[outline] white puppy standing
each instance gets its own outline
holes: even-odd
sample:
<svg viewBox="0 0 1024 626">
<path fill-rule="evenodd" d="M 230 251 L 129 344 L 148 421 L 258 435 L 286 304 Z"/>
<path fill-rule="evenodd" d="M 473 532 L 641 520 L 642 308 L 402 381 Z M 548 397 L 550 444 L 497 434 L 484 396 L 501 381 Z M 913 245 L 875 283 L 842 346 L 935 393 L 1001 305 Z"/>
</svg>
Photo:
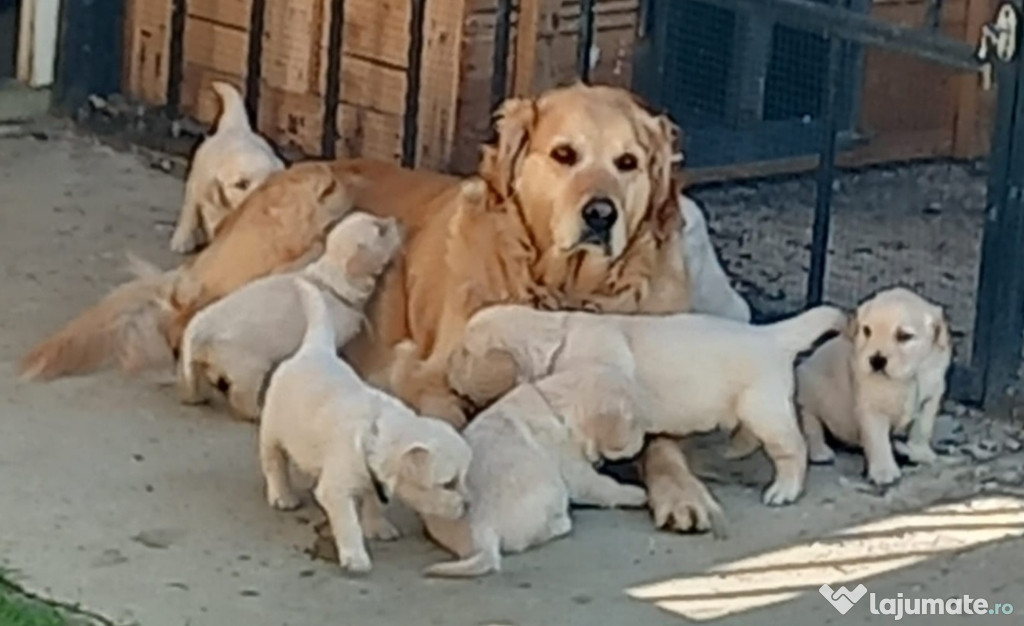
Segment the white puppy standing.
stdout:
<svg viewBox="0 0 1024 626">
<path fill-rule="evenodd" d="M 211 86 L 219 98 L 221 109 L 214 133 L 205 138 L 194 153 L 186 183 L 184 201 L 170 245 L 173 251 L 181 253 L 191 252 L 204 242 L 212 240 L 221 222 L 245 200 L 252 191 L 274 172 L 284 169 L 285 165 L 265 139 L 253 131 L 241 95 L 236 88 L 226 82 L 214 81 Z"/>
<path fill-rule="evenodd" d="M 458 577 L 477 576 L 500 570 L 501 552 L 520 552 L 571 532 L 570 503 L 608 507 L 644 505 L 647 497 L 642 488 L 619 483 L 595 471 L 594 464 L 604 459 L 619 460 L 637 455 L 643 446 L 646 425 L 636 410 L 639 405 L 630 382 L 611 369 L 598 366 L 576 368 L 518 386 L 476 417 L 462 433 L 474 452 L 467 479 L 470 504 L 466 515 L 455 521 L 425 515 L 423 521 L 430 536 L 463 560 L 435 565 L 425 570 L 427 575 Z"/>
<path fill-rule="evenodd" d="M 451 426 L 440 420 L 418 416 L 400 401 L 367 385 L 336 353 L 336 337 L 321 290 L 304 279 L 296 279 L 308 327 L 298 351 L 278 367 L 270 377 L 260 428 L 260 457 L 270 505 L 279 509 L 292 509 L 300 504 L 288 477 L 288 460 L 316 479 L 314 496 L 326 513 L 332 529 L 341 567 L 358 573 L 372 568 L 363 537 L 396 538 L 397 530 L 385 519 L 377 492 L 396 496 L 419 514 L 455 519 L 465 511 L 465 482 L 471 459 L 470 447 Z"/>
<path fill-rule="evenodd" d="M 754 326 L 720 318 L 690 314 L 659 316 L 542 312 L 518 305 L 487 308 L 473 316 L 449 364 L 449 381 L 453 388 L 480 405 L 492 399 L 505 381 L 535 380 L 583 364 L 601 364 L 615 369 L 634 384 L 649 413 L 652 432 L 682 436 L 721 428 L 732 430 L 741 424 L 763 443 L 775 466 L 775 479 L 764 493 L 764 502 L 773 506 L 794 502 L 802 492 L 807 462 L 806 445 L 798 425 L 793 402 L 794 383 L 793 360 L 825 332 L 845 328 L 846 316 L 835 307 L 819 307 L 777 324 Z M 718 505 L 705 496 L 699 504 L 703 513 Z"/>
<path fill-rule="evenodd" d="M 238 416 L 254 420 L 259 417 L 259 395 L 268 373 L 280 360 L 293 353 L 301 342 L 304 326 L 302 318 L 295 315 L 300 303 L 295 277 L 301 276 L 315 283 L 325 294 L 339 349 L 363 328 L 363 308 L 376 288 L 377 280 L 401 247 L 401 236 L 396 221 L 358 212 L 343 218 L 328 234 L 322 256 L 299 272 L 270 276 L 258 279 L 200 311 L 189 323 L 183 336 L 178 371 L 179 398 L 189 405 L 204 402 L 212 396 L 210 386 L 226 387 L 229 404 Z"/>
<path fill-rule="evenodd" d="M 797 400 L 812 462 L 825 463 L 834 460 L 834 451 L 826 444 L 824 428 L 845 444 L 863 446 L 869 479 L 881 486 L 895 483 L 901 473 L 894 456 L 890 437 L 893 432 L 910 431 L 904 452 L 914 463 L 932 463 L 937 459 L 931 445 L 934 422 L 946 389 L 945 378 L 952 356 L 948 329 L 942 309 L 907 289 L 897 288 L 883 291 L 861 304 L 847 334 L 828 341 L 797 368 Z"/>
</svg>

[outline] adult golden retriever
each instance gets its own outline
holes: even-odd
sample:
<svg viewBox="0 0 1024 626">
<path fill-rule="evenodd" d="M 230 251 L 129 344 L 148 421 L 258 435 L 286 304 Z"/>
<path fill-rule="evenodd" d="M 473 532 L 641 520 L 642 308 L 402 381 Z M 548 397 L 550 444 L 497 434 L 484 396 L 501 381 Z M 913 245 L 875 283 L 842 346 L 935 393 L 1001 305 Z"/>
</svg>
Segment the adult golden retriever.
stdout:
<svg viewBox="0 0 1024 626">
<path fill-rule="evenodd" d="M 424 413 L 462 424 L 467 406 L 449 390 L 446 377 L 448 359 L 472 313 L 495 303 L 518 303 L 547 308 L 580 308 L 609 312 L 669 313 L 689 310 L 687 275 L 679 246 L 682 224 L 678 189 L 671 176 L 678 131 L 666 117 L 651 114 L 628 92 L 614 88 L 576 85 L 547 92 L 535 99 L 507 100 L 497 116 L 497 145 L 485 147 L 478 178 L 465 180 L 364 160 L 338 162 L 336 172 L 357 176 L 367 183 L 354 190 L 357 209 L 398 218 L 406 228 L 405 258 L 389 271 L 368 311 L 373 330 L 350 343 L 346 354 L 365 378 L 392 391 Z M 676 442 L 654 440 L 643 466 L 657 523 L 681 530 L 710 529 L 718 519 L 719 507 L 689 470 Z M 499 371 L 495 385 L 510 389 L 515 380 Z"/>
</svg>

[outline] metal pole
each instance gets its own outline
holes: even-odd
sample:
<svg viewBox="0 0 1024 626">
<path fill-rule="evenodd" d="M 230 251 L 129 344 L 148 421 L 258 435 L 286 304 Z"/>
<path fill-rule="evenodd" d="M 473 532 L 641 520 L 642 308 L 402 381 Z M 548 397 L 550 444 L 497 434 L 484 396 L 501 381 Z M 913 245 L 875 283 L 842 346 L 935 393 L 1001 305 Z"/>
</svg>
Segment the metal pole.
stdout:
<svg viewBox="0 0 1024 626">
<path fill-rule="evenodd" d="M 341 81 L 341 64 L 343 41 L 343 33 L 345 5 L 344 0 L 332 0 L 330 13 L 326 86 L 324 97 L 324 112 L 321 136 L 321 155 L 325 158 L 335 159 L 338 136 L 338 110 L 340 103 Z"/>
<path fill-rule="evenodd" d="M 498 0 L 495 28 L 494 45 L 492 64 L 491 93 L 491 112 L 495 111 L 505 99 L 508 79 L 508 57 L 510 45 L 510 39 L 512 4 L 512 0 Z"/>
<path fill-rule="evenodd" d="M 590 82 L 591 64 L 591 51 L 593 47 L 595 14 L 594 7 L 594 0 L 581 0 L 580 4 L 581 10 L 580 14 L 577 56 L 577 72 L 580 79 L 584 82 Z"/>
<path fill-rule="evenodd" d="M 426 0 L 411 0 L 411 13 L 409 26 L 410 40 L 407 58 L 407 85 L 403 123 L 402 154 L 402 165 L 406 167 L 414 167 L 416 163 L 416 153 L 418 141 L 418 124 L 419 104 L 422 64 L 423 32 Z"/>
<path fill-rule="evenodd" d="M 252 0 L 248 38 L 247 69 L 245 91 L 245 104 L 250 117 L 257 125 L 259 118 L 259 104 L 261 84 L 263 37 L 265 29 L 265 16 L 266 0 Z"/>
</svg>

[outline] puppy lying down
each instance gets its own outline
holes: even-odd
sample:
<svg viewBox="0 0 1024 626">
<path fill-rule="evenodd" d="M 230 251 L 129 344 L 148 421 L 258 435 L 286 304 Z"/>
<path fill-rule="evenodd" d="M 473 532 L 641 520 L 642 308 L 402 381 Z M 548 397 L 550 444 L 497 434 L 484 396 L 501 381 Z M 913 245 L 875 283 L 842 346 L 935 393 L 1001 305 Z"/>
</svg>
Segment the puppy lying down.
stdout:
<svg viewBox="0 0 1024 626">
<path fill-rule="evenodd" d="M 342 568 L 355 572 L 370 571 L 371 563 L 363 538 L 394 539 L 399 533 L 383 516 L 382 501 L 394 494 L 417 513 L 455 520 L 465 512 L 465 484 L 472 454 L 468 445 L 451 426 L 441 420 L 420 417 L 396 399 L 367 385 L 336 353 L 336 337 L 321 290 L 302 278 L 295 279 L 308 325 L 299 350 L 279 366 L 270 377 L 260 428 L 260 458 L 270 505 L 281 510 L 295 509 L 299 504 L 288 476 L 288 460 L 316 479 L 314 495 L 330 522 Z"/>
<path fill-rule="evenodd" d="M 770 325 L 754 326 L 726 319 L 692 314 L 657 316 L 594 314 L 578 312 L 543 312 L 520 306 L 503 305 L 482 310 L 471 319 L 461 343 L 449 361 L 449 381 L 453 388 L 481 405 L 515 382 L 535 380 L 584 364 L 598 364 L 614 369 L 634 385 L 653 432 L 681 436 L 723 428 L 732 431 L 742 424 L 763 444 L 775 467 L 775 479 L 762 495 L 765 504 L 780 505 L 795 501 L 802 492 L 807 464 L 806 446 L 799 428 L 792 399 L 794 390 L 793 358 L 827 331 L 843 329 L 846 315 L 833 307 L 818 307 L 790 319 Z M 704 501 L 704 509 L 717 505 Z"/>
<path fill-rule="evenodd" d="M 252 282 L 199 312 L 188 324 L 182 340 L 178 379 L 179 395 L 183 402 L 193 404 L 209 400 L 212 386 L 227 388 L 229 404 L 240 417 L 255 420 L 259 415 L 259 394 L 267 374 L 276 363 L 296 350 L 302 337 L 303 320 L 295 314 L 300 305 L 294 277 L 301 276 L 317 285 L 326 298 L 339 349 L 357 334 L 362 326 L 364 306 L 374 291 L 379 277 L 400 248 L 401 242 L 397 224 L 393 219 L 376 218 L 365 213 L 353 213 L 337 224 L 328 235 L 323 255 L 299 272 L 265 277 Z"/>
<path fill-rule="evenodd" d="M 463 560 L 431 566 L 424 573 L 436 576 L 476 576 L 500 570 L 501 552 L 520 552 L 571 532 L 572 525 L 568 510 L 571 503 L 609 507 L 645 505 L 646 493 L 639 487 L 624 485 L 596 472 L 593 465 L 603 459 L 616 460 L 638 455 L 643 445 L 645 430 L 630 383 L 613 369 L 583 366 L 516 387 L 472 421 L 463 434 L 474 452 L 467 477 L 469 509 L 461 519 L 453 520 L 426 515 L 422 518 L 430 536 Z"/>
<path fill-rule="evenodd" d="M 890 441 L 892 432 L 910 432 L 902 451 L 913 463 L 933 463 L 937 457 L 931 446 L 934 422 L 946 388 L 945 377 L 951 361 L 949 334 L 942 309 L 908 290 L 897 288 L 881 292 L 860 305 L 846 335 L 832 338 L 797 368 L 797 400 L 812 463 L 828 463 L 834 461 L 834 453 L 825 440 L 826 429 L 841 442 L 864 448 L 869 479 L 882 487 L 901 478 Z"/>
</svg>

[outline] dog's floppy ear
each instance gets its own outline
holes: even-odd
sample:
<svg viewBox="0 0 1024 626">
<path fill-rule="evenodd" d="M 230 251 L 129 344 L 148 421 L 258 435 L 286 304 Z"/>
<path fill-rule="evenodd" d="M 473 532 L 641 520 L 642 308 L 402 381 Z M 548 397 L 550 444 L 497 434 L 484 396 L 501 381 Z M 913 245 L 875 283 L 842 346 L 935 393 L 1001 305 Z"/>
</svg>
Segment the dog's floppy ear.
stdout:
<svg viewBox="0 0 1024 626">
<path fill-rule="evenodd" d="M 528 150 L 530 136 L 537 117 L 536 103 L 530 99 L 512 98 L 503 103 L 496 114 L 495 127 L 497 134 L 497 142 L 495 146 L 485 148 L 482 156 L 481 173 L 503 196 L 511 196 L 513 184 L 518 174 L 519 167 Z"/>
<path fill-rule="evenodd" d="M 519 367 L 513 355 L 506 350 L 498 348 L 490 348 L 480 357 L 473 358 L 465 347 L 460 347 L 451 353 L 448 364 L 449 382 L 457 392 L 466 396 L 476 405 L 484 405 L 504 394 L 515 386 L 519 379 Z"/>
<path fill-rule="evenodd" d="M 399 460 L 400 467 L 399 472 L 409 478 L 417 482 L 422 483 L 426 477 L 428 479 L 432 476 L 431 467 L 431 452 L 428 446 L 420 442 L 416 442 L 407 447 L 402 453 Z"/>
<path fill-rule="evenodd" d="M 950 333 L 948 323 L 941 307 L 936 307 L 936 312 L 928 317 L 933 336 L 933 343 L 941 349 L 945 350 L 950 348 Z"/>
<path fill-rule="evenodd" d="M 680 131 L 678 126 L 665 115 L 651 116 L 648 124 L 650 139 L 650 162 L 649 169 L 651 177 L 652 191 L 652 203 L 655 208 L 660 207 L 680 191 L 673 180 L 673 169 L 679 154 Z M 643 114 L 650 116 L 649 112 Z"/>
<path fill-rule="evenodd" d="M 378 256 L 372 248 L 364 243 L 357 244 L 355 252 L 347 259 L 345 266 L 345 272 L 349 279 L 356 281 L 363 279 L 373 279 L 376 275 L 379 268 Z"/>
<path fill-rule="evenodd" d="M 843 334 L 846 338 L 852 342 L 856 340 L 859 329 L 859 309 L 847 314 L 847 322 Z"/>
</svg>

